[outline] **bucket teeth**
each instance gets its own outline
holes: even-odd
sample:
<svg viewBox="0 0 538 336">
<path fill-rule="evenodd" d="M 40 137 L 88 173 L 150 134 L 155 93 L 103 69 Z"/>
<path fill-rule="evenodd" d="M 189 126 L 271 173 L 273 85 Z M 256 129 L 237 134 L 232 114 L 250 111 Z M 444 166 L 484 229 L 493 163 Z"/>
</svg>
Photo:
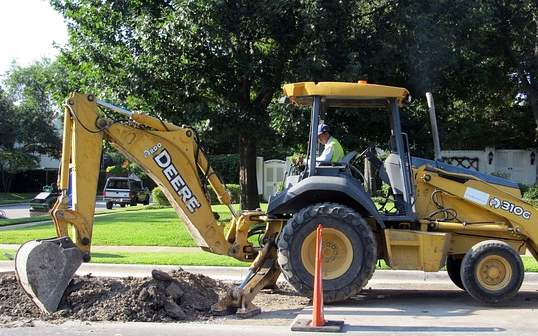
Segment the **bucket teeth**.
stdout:
<svg viewBox="0 0 538 336">
<path fill-rule="evenodd" d="M 72 241 L 69 237 L 64 237 L 60 238 L 55 238 L 30 241 L 22 245 L 17 252 L 15 259 L 15 268 L 19 282 L 24 290 L 31 298 L 36 305 L 44 312 L 51 313 L 57 310 L 60 302 L 66 289 L 75 273 L 80 266 L 83 260 L 83 253 Z"/>
</svg>

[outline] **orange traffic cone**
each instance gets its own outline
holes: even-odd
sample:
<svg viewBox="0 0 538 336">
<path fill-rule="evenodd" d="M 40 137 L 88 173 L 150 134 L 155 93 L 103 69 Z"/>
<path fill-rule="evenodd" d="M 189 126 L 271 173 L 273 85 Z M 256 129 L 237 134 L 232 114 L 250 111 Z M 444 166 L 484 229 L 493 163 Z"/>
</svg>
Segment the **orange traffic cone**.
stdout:
<svg viewBox="0 0 538 336">
<path fill-rule="evenodd" d="M 315 268 L 313 291 L 313 303 L 312 320 L 298 319 L 295 322 L 291 327 L 292 331 L 323 332 L 341 332 L 344 322 L 342 321 L 326 321 L 324 317 L 324 312 L 322 274 L 323 276 L 322 267 L 323 260 L 322 251 L 323 246 L 322 237 L 323 228 L 320 223 L 317 230 L 316 245 Z"/>
<path fill-rule="evenodd" d="M 311 325 L 315 327 L 324 326 L 326 322 L 324 318 L 323 290 L 322 268 L 322 264 L 323 260 L 322 253 L 323 244 L 322 237 L 323 228 L 321 224 L 317 227 L 316 249 L 315 272 L 314 277 L 313 300 L 313 310 L 312 323 Z"/>
</svg>

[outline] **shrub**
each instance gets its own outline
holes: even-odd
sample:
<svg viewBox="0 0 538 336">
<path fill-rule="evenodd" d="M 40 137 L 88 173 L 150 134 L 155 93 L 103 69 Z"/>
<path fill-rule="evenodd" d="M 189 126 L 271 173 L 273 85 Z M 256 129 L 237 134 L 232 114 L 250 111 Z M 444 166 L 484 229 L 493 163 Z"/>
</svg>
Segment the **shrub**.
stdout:
<svg viewBox="0 0 538 336">
<path fill-rule="evenodd" d="M 239 178 L 240 162 L 238 154 L 221 154 L 219 155 L 212 155 L 208 156 L 208 160 L 215 171 L 224 183 L 239 183 Z"/>
<path fill-rule="evenodd" d="M 170 206 L 170 203 L 162 191 L 159 187 L 156 187 L 152 190 L 153 202 L 155 205 L 164 206 Z M 229 184 L 225 186 L 231 194 L 232 202 L 236 204 L 240 202 L 240 186 L 236 184 Z M 220 204 L 216 195 L 212 187 L 208 184 L 208 190 L 210 198 L 211 205 Z"/>
<path fill-rule="evenodd" d="M 153 203 L 157 205 L 165 206 L 169 206 L 170 204 L 169 200 L 166 197 L 162 191 L 159 187 L 154 187 L 156 188 L 152 189 Z"/>
<path fill-rule="evenodd" d="M 226 187 L 230 193 L 232 199 L 232 203 L 236 203 L 235 204 L 240 202 L 240 197 L 241 193 L 240 190 L 240 186 L 237 184 L 227 184 Z M 208 186 L 208 190 L 210 197 L 210 201 L 212 205 L 216 204 L 220 204 L 216 195 L 216 194 L 213 189 L 209 184 Z"/>
<path fill-rule="evenodd" d="M 538 186 L 536 185 L 532 185 L 530 186 L 526 186 L 526 188 L 520 188 L 522 189 L 523 199 L 528 202 L 534 205 L 538 205 Z"/>
</svg>

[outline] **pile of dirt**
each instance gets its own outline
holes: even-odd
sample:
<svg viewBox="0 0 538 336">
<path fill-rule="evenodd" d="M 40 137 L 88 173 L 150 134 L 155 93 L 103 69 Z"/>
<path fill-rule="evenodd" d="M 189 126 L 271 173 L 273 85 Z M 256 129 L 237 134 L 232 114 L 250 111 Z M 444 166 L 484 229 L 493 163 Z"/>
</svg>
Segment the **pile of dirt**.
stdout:
<svg viewBox="0 0 538 336">
<path fill-rule="evenodd" d="M 91 321 L 116 321 L 159 322 L 207 320 L 212 318 L 210 308 L 226 290 L 228 285 L 202 275 L 196 275 L 179 269 L 167 273 L 157 270 L 153 270 L 151 278 L 108 278 L 94 277 L 90 275 L 74 278 L 64 296 L 57 311 L 51 314 L 44 313 L 36 307 L 19 285 L 14 274 L 8 274 L 0 275 L 0 314 L 2 323 L 24 319 L 38 319 L 48 321 L 71 319 Z"/>
<path fill-rule="evenodd" d="M 153 269 L 152 277 L 142 278 L 118 278 L 96 277 L 89 275 L 74 277 L 57 311 L 51 314 L 46 314 L 36 307 L 20 286 L 14 273 L 0 274 L 0 326 L 7 327 L 32 326 L 35 319 L 51 323 L 61 323 L 68 320 L 98 321 L 141 322 L 198 322 L 203 321 L 221 323 L 228 323 L 231 317 L 215 318 L 211 312 L 211 306 L 223 298 L 230 288 L 237 288 L 238 283 L 216 280 L 200 274 L 193 274 L 179 268 L 167 273 Z M 267 320 L 273 325 L 287 325 L 309 303 L 309 299 L 301 296 L 286 282 L 278 282 L 279 291 L 268 290 L 258 293 L 253 303 L 262 309 L 262 313 L 253 319 Z M 237 322 L 237 318 L 231 318 Z"/>
</svg>

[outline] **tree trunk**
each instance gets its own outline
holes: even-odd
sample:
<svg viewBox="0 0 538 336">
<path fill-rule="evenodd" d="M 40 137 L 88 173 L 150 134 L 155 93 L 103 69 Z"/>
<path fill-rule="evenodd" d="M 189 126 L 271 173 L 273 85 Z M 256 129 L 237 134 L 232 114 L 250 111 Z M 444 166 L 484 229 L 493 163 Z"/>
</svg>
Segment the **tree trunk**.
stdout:
<svg viewBox="0 0 538 336">
<path fill-rule="evenodd" d="M 240 170 L 240 174 L 239 181 L 241 189 L 241 210 L 253 210 L 260 207 L 259 195 L 257 185 L 256 162 L 257 151 L 256 148 L 256 141 L 255 137 L 247 133 L 241 133 L 239 136 Z"/>
<path fill-rule="evenodd" d="M 3 170 L 0 171 L 1 179 L 1 187 L 0 192 L 7 192 L 7 183 L 6 172 Z"/>
<path fill-rule="evenodd" d="M 2 170 L 1 173 L 1 186 L 2 188 L 0 190 L 2 192 L 11 192 L 11 188 L 13 177 L 14 179 L 14 174 L 4 170 Z"/>
<path fill-rule="evenodd" d="M 364 175 L 366 187 L 366 191 L 368 192 L 370 196 L 375 196 L 377 190 L 375 169 L 369 160 L 365 159 L 364 162 Z"/>
</svg>

